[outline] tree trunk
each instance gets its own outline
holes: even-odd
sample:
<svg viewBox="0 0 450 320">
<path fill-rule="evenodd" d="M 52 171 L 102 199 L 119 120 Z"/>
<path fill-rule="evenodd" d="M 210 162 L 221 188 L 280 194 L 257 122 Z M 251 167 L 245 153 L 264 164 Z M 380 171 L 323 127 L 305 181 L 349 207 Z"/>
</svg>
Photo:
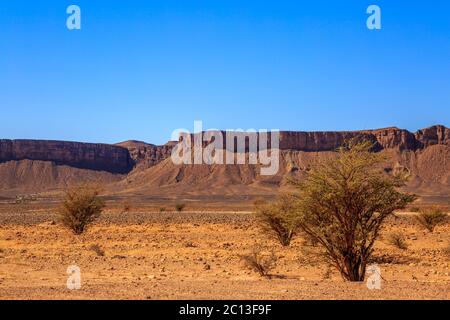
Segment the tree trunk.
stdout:
<svg viewBox="0 0 450 320">
<path fill-rule="evenodd" d="M 366 267 L 365 263 L 362 263 L 361 258 L 357 257 L 353 255 L 349 255 L 344 259 L 343 277 L 348 280 L 354 282 L 360 282 L 364 281 L 366 269 Z"/>
</svg>

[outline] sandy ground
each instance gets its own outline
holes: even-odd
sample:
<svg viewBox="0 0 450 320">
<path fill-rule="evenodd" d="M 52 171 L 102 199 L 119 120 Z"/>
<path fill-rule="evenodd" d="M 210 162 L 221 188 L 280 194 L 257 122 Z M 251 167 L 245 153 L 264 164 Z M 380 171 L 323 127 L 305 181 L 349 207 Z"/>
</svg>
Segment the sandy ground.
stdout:
<svg viewBox="0 0 450 320">
<path fill-rule="evenodd" d="M 415 224 L 411 214 L 400 214 L 398 218 L 391 218 L 376 245 L 375 260 L 381 269 L 382 281 L 380 290 L 369 290 L 365 283 L 351 283 L 343 281 L 337 272 L 333 270 L 328 274 L 326 264 L 310 261 L 302 252 L 303 241 L 298 237 L 289 248 L 283 248 L 268 238 L 260 230 L 249 213 L 219 212 L 153 212 L 134 210 L 128 214 L 110 210 L 82 236 L 75 236 L 56 222 L 55 217 L 48 208 L 34 208 L 1 206 L 0 211 L 0 299 L 450 299 L 450 258 L 444 250 L 450 243 L 450 225 L 439 226 L 433 234 L 425 231 Z M 255 242 L 275 248 L 278 260 L 271 279 L 262 278 L 247 268 L 239 255 L 249 253 Z M 81 270 L 81 290 L 68 290 L 66 284 L 68 276 L 66 272 L 69 265 L 77 265 Z M 407 238 L 408 250 L 400 250 L 387 243 L 387 235 L 394 231 L 401 231 Z M 99 245 L 104 252 L 103 257 L 90 248 L 94 244 Z"/>
</svg>

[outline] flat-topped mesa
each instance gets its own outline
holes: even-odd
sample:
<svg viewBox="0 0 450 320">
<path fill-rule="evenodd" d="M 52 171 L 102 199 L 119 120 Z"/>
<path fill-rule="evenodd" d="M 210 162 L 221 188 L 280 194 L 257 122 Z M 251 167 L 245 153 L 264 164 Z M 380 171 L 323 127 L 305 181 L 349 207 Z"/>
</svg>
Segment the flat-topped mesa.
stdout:
<svg viewBox="0 0 450 320">
<path fill-rule="evenodd" d="M 377 149 L 397 149 L 401 151 L 406 150 L 416 150 L 425 148 L 429 146 L 438 144 L 443 145 L 450 145 L 450 129 L 443 126 L 434 126 L 429 128 L 417 131 L 415 134 L 403 129 L 393 128 L 389 128 L 373 130 L 350 131 L 336 132 L 280 132 L 280 149 L 291 149 L 303 151 L 333 151 L 345 141 L 356 137 L 372 141 L 376 144 Z"/>
<path fill-rule="evenodd" d="M 345 141 L 354 138 L 360 138 L 373 141 L 378 149 L 387 149 L 410 150 L 414 151 L 438 144 L 450 146 L 450 129 L 443 126 L 434 126 L 429 128 L 417 131 L 415 134 L 403 129 L 390 128 L 371 130 L 333 132 L 280 132 L 280 149 L 290 149 L 302 151 L 333 151 Z"/>
<path fill-rule="evenodd" d="M 66 165 L 78 168 L 96 170 L 122 174 L 127 173 L 132 169 L 134 164 L 127 149 L 122 147 L 105 144 L 98 144 L 60 141 L 32 140 L 0 140 L 0 162 L 24 160 L 30 160 L 51 161 L 60 165 Z"/>
<path fill-rule="evenodd" d="M 59 165 L 65 165 L 80 168 L 123 174 L 129 173 L 136 165 L 152 166 L 170 157 L 172 149 L 177 143 L 173 141 L 161 146 L 154 145 L 139 141 L 128 141 L 115 145 L 57 141 L 33 140 L 0 140 L 0 162 L 24 160 L 30 160 L 51 161 Z M 395 128 L 389 128 L 372 130 L 330 132 L 302 132 L 280 131 L 279 149 L 284 150 L 292 150 L 309 152 L 334 151 L 347 140 L 355 138 L 368 140 L 374 142 L 376 150 L 391 149 L 417 151 L 437 144 L 450 146 L 450 129 L 442 125 L 438 125 L 412 133 L 406 130 Z M 267 146 L 270 147 L 271 136 L 269 131 Z M 221 131 L 224 136 L 224 148 L 226 148 L 226 137 L 225 132 Z M 248 139 L 244 139 L 246 147 L 248 151 Z M 242 132 L 237 135 L 246 135 Z M 203 146 L 209 144 L 204 142 Z"/>
<path fill-rule="evenodd" d="M 370 134 L 361 132 L 304 132 L 282 131 L 280 133 L 280 150 L 293 150 L 309 152 L 334 151 L 346 141 L 355 138 L 359 138 L 371 141 L 375 143 L 376 141 L 374 136 Z"/>
<path fill-rule="evenodd" d="M 292 150 L 310 152 L 334 151 L 346 141 L 356 138 L 373 142 L 376 150 L 388 149 L 409 150 L 413 151 L 437 144 L 450 145 L 450 129 L 443 126 L 436 126 L 421 130 L 414 134 L 406 130 L 393 127 L 389 128 L 372 130 L 348 131 L 335 131 L 313 132 L 291 131 L 279 131 L 279 148 L 282 150 Z M 226 147 L 226 131 L 220 131 L 224 138 L 224 147 Z M 246 132 L 236 132 L 237 135 L 246 135 Z M 269 132 L 267 145 L 270 146 L 270 134 Z M 246 150 L 248 150 L 248 139 L 245 140 Z M 195 136 L 191 134 L 192 144 Z M 203 142 L 203 147 L 209 143 Z"/>
</svg>

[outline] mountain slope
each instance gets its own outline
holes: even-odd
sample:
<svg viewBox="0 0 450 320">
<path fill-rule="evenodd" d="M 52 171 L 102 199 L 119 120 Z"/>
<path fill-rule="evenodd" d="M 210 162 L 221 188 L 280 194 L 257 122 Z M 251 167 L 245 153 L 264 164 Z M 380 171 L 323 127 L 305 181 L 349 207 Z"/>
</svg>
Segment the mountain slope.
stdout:
<svg viewBox="0 0 450 320">
<path fill-rule="evenodd" d="M 281 151 L 280 168 L 276 176 L 261 176 L 259 165 L 175 165 L 169 158 L 156 165 L 143 170 L 139 169 L 132 171 L 126 178 L 115 185 L 114 191 L 121 194 L 162 195 L 187 195 L 194 196 L 221 195 L 225 196 L 244 195 L 272 194 L 277 192 L 279 188 L 288 188 L 290 178 L 300 179 L 307 174 L 308 169 L 317 162 L 327 158 L 334 157 L 337 153 L 328 151 L 320 152 L 289 151 Z M 402 151 L 391 149 L 382 151 L 389 159 L 385 166 L 386 171 L 404 171 L 410 175 L 406 190 L 420 194 L 427 195 L 446 196 L 450 195 L 450 147 L 445 145 L 433 145 L 422 150 L 414 151 Z"/>
<path fill-rule="evenodd" d="M 101 184 L 107 184 L 121 180 L 125 176 L 107 172 L 76 168 L 64 165 L 58 165 L 53 162 L 45 161 L 22 160 L 20 161 L 9 161 L 4 163 L 0 163 L 0 191 L 2 195 L 14 195 L 22 193 L 36 193 L 60 189 L 72 184 L 77 184 L 83 182 L 97 182 Z"/>
<path fill-rule="evenodd" d="M 326 158 L 335 156 L 334 150 L 347 139 L 355 137 L 364 138 L 376 143 L 376 150 L 385 153 L 389 160 L 385 167 L 387 171 L 400 170 L 410 174 L 407 190 L 423 195 L 450 199 L 450 129 L 443 126 L 435 126 L 412 133 L 402 129 L 392 128 L 373 130 L 338 132 L 280 132 L 280 168 L 275 176 L 261 176 L 259 165 L 174 165 L 170 158 L 171 151 L 176 142 L 170 142 L 161 147 L 143 142 L 130 140 L 115 145 L 91 144 L 57 141 L 17 140 L 0 140 L 0 196 L 22 193 L 32 193 L 59 190 L 67 185 L 87 181 L 96 181 L 104 185 L 107 193 L 114 195 L 132 195 L 146 198 L 165 197 L 214 197 L 228 199 L 275 194 L 281 188 L 289 188 L 289 178 L 302 178 L 313 164 Z"/>
</svg>

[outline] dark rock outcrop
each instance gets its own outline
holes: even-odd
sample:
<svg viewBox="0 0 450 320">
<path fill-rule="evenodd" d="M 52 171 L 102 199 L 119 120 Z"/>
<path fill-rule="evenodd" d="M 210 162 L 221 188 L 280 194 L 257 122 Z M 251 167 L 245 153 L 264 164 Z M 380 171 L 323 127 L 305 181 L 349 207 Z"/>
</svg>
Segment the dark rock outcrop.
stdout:
<svg viewBox="0 0 450 320">
<path fill-rule="evenodd" d="M 32 140 L 0 140 L 0 162 L 24 160 L 31 160 L 50 161 L 57 164 L 66 165 L 78 168 L 96 170 L 122 174 L 127 173 L 133 168 L 134 164 L 127 149 L 122 147 L 104 144 L 98 144 L 58 141 Z"/>
</svg>

